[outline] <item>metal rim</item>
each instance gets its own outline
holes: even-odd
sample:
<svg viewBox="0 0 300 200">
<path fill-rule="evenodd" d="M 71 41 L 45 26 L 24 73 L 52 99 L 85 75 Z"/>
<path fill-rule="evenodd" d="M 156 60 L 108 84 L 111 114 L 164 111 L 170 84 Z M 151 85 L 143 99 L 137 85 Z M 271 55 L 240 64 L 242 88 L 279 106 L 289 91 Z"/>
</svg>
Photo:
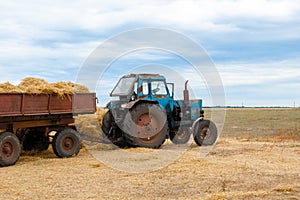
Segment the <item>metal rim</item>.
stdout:
<svg viewBox="0 0 300 200">
<path fill-rule="evenodd" d="M 200 133 L 201 138 L 204 140 L 205 138 L 209 138 L 211 134 L 208 126 L 207 126 L 203 127 L 203 128 Z"/>
<path fill-rule="evenodd" d="M 6 158 L 9 158 L 13 156 L 14 152 L 14 148 L 12 144 L 8 141 L 6 142 L 4 142 L 1 147 L 2 156 Z"/>
<path fill-rule="evenodd" d="M 148 142 L 154 140 L 158 137 L 159 137 L 158 126 L 159 128 L 159 123 L 155 117 L 153 116 L 148 112 L 146 112 L 139 116 L 136 122 L 137 126 L 137 137 L 143 141 Z"/>
<path fill-rule="evenodd" d="M 69 151 L 73 149 L 75 145 L 75 143 L 72 137 L 65 137 L 62 141 L 62 147 L 65 151 Z"/>
<path fill-rule="evenodd" d="M 189 133 L 189 132 L 188 128 L 184 128 L 182 129 L 176 133 L 175 137 L 180 140 L 182 140 L 186 138 Z"/>
</svg>

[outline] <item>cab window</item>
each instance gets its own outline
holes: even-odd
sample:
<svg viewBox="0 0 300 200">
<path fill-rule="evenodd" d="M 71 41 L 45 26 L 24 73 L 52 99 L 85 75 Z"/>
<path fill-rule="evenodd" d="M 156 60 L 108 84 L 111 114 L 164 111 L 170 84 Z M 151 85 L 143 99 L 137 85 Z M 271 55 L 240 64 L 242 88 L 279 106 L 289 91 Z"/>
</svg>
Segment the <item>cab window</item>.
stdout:
<svg viewBox="0 0 300 200">
<path fill-rule="evenodd" d="M 148 95 L 149 94 L 148 83 L 147 81 L 143 81 L 142 83 L 142 87 L 143 93 L 144 95 Z"/>
<path fill-rule="evenodd" d="M 164 81 L 152 81 L 151 84 L 151 91 L 153 95 L 167 95 L 167 92 Z"/>
</svg>

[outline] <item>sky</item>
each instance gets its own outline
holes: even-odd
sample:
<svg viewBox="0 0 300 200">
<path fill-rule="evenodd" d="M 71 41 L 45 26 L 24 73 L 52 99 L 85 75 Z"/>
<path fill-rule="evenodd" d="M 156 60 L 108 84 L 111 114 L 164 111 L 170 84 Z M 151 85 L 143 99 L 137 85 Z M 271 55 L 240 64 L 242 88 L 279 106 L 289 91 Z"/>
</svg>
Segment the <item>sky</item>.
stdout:
<svg viewBox="0 0 300 200">
<path fill-rule="evenodd" d="M 16 85 L 25 77 L 40 77 L 50 82 L 61 81 L 76 81 L 80 70 L 94 50 L 100 46 L 106 41 L 128 31 L 143 28 L 154 28 L 170 30 L 183 35 L 197 43 L 209 57 L 217 69 L 224 88 L 226 105 L 249 106 L 300 106 L 300 29 L 300 1 L 284 0 L 252 0 L 172 1 L 106 1 L 86 0 L 60 1 L 14 0 L 8 1 L 0 0 L 0 69 L 2 76 L 1 83 L 8 81 Z M 167 76 L 168 81 L 175 82 L 177 96 L 181 99 L 184 80 L 189 80 L 191 90 L 194 98 L 200 98 L 204 99 L 204 105 L 213 106 L 211 94 L 207 85 L 207 77 L 201 79 L 192 72 L 193 66 L 181 57 L 170 52 L 154 49 L 145 49 L 124 55 L 111 64 L 103 76 L 99 77 L 98 86 L 90 89 L 96 92 L 101 105 L 105 105 L 109 98 L 109 93 L 120 77 L 137 69 L 161 73 Z M 170 68 L 183 78 L 179 80 L 174 78 L 160 66 Z M 106 50 L 113 52 L 117 47 Z"/>
</svg>

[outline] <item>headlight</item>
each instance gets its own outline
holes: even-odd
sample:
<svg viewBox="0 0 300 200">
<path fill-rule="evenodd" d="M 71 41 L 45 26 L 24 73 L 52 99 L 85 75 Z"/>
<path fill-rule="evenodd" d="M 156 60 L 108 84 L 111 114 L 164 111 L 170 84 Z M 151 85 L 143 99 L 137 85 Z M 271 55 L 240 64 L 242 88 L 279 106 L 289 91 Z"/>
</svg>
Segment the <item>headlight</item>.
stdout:
<svg viewBox="0 0 300 200">
<path fill-rule="evenodd" d="M 121 104 L 121 108 L 126 108 L 127 107 L 127 103 L 123 103 L 125 104 Z"/>
</svg>

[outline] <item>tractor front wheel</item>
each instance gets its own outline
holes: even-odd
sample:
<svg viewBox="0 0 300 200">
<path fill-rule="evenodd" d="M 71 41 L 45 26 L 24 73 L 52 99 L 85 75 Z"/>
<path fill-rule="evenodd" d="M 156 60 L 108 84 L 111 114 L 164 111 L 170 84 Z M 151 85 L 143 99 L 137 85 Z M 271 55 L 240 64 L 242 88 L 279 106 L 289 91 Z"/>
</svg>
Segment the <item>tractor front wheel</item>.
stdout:
<svg viewBox="0 0 300 200">
<path fill-rule="evenodd" d="M 193 133 L 194 141 L 200 146 L 204 146 L 213 145 L 216 141 L 218 136 L 217 129 L 216 125 L 211 121 L 209 120 L 199 120 L 193 125 L 192 130 L 193 128 Z"/>
<path fill-rule="evenodd" d="M 190 131 L 190 127 L 186 126 L 181 126 L 178 131 L 174 132 L 170 132 L 170 138 L 172 142 L 172 143 L 177 144 L 186 144 L 190 138 L 191 133 Z"/>
</svg>

